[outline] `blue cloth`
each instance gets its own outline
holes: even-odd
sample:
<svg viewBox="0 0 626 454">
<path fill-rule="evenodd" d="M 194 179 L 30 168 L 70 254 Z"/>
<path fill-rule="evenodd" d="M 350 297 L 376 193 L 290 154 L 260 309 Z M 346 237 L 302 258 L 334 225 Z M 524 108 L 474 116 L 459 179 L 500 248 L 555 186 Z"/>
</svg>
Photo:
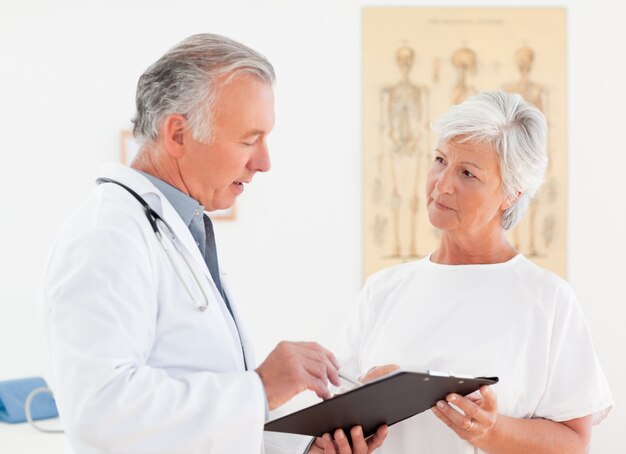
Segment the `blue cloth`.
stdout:
<svg viewBox="0 0 626 454">
<path fill-rule="evenodd" d="M 34 377 L 0 382 L 0 421 L 11 423 L 26 422 L 25 407 L 26 400 L 31 391 L 40 387 L 47 387 L 46 382 L 41 377 Z M 49 393 L 40 393 L 34 397 L 31 403 L 31 415 L 33 420 L 52 418 L 57 417 L 58 413 L 54 399 Z"/>
</svg>

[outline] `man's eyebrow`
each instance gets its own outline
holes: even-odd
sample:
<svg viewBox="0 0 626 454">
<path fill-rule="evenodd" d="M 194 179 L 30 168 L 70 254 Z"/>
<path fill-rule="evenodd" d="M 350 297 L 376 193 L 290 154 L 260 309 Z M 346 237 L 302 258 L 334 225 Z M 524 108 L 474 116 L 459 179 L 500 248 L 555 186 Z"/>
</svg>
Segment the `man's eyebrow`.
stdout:
<svg viewBox="0 0 626 454">
<path fill-rule="evenodd" d="M 250 131 L 249 131 L 242 135 L 242 137 L 249 137 L 257 135 L 261 135 L 265 132 L 259 129 L 255 129 Z"/>
</svg>

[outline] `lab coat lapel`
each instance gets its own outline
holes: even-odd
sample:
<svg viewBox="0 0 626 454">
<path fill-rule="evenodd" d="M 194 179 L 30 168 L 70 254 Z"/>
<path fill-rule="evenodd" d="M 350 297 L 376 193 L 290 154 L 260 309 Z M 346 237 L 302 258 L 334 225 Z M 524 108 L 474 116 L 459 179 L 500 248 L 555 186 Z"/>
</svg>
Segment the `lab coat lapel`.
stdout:
<svg viewBox="0 0 626 454">
<path fill-rule="evenodd" d="M 223 289 L 229 301 L 236 326 L 234 327 L 237 332 L 243 348 L 243 351 L 248 369 L 252 369 L 256 366 L 254 352 L 248 337 L 248 331 L 245 323 L 239 315 L 236 301 L 238 300 L 233 294 L 231 290 L 228 274 L 224 272 L 220 272 L 220 277 Z"/>
<path fill-rule="evenodd" d="M 163 216 L 173 229 L 175 234 L 186 250 L 194 259 L 196 267 L 201 270 L 209 284 L 214 298 L 218 301 L 226 323 L 233 339 L 237 357 L 241 358 L 240 363 L 242 369 L 244 369 L 244 363 L 240 352 L 240 343 L 244 350 L 244 355 L 246 355 L 246 361 L 248 361 L 245 344 L 240 331 L 239 324 L 235 322 L 238 319 L 233 308 L 233 317 L 229 312 L 223 299 L 212 277 L 204 259 L 188 227 L 182 220 L 168 200 L 159 192 L 158 193 L 162 201 L 163 212 Z M 233 304 L 230 295 L 226 293 L 232 308 Z M 222 281 L 222 286 L 224 289 L 224 284 Z"/>
</svg>

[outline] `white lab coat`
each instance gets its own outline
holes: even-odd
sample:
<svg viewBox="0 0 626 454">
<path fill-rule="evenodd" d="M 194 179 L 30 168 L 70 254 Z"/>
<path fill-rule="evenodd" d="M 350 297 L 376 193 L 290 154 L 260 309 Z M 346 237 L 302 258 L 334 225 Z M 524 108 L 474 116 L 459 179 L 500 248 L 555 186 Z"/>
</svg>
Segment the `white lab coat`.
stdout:
<svg viewBox="0 0 626 454">
<path fill-rule="evenodd" d="M 52 385 L 62 421 L 71 445 L 76 453 L 258 453 L 262 451 L 265 416 L 265 395 L 261 380 L 254 370 L 255 362 L 243 321 L 238 315 L 236 299 L 229 288 L 227 276 L 222 272 L 221 280 L 236 319 L 236 325 L 224 304 L 190 231 L 169 202 L 148 179 L 130 168 L 115 164 L 106 164 L 101 175 L 124 183 L 144 198 L 172 228 L 202 283 L 210 300 L 208 309 L 202 313 L 197 309 L 172 268 L 140 205 L 125 189 L 110 183 L 99 185 L 66 224 L 55 244 L 44 277 L 42 296 L 44 323 L 51 359 Z M 203 296 L 182 261 L 179 266 L 200 301 Z M 294 444 L 295 453 L 307 444 L 300 441 Z M 245 372 L 242 347 L 250 370 Z"/>
</svg>

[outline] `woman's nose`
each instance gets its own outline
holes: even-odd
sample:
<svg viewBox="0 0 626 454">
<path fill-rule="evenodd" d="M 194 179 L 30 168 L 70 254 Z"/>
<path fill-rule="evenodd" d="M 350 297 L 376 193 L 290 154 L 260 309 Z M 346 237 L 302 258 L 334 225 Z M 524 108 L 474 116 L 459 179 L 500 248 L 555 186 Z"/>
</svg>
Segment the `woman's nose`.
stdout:
<svg viewBox="0 0 626 454">
<path fill-rule="evenodd" d="M 437 176 L 437 180 L 435 185 L 435 189 L 441 194 L 451 194 L 454 192 L 454 188 L 452 179 L 452 175 L 450 173 L 449 169 L 446 169 Z"/>
</svg>

